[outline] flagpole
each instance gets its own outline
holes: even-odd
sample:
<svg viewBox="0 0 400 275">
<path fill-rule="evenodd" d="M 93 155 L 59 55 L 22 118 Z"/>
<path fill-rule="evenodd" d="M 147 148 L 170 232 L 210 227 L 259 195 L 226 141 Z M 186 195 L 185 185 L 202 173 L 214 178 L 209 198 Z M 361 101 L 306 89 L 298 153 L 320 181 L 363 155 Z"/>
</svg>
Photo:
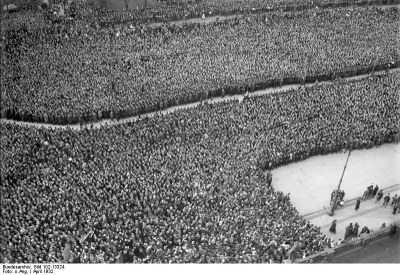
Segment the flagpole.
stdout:
<svg viewBox="0 0 400 275">
<path fill-rule="evenodd" d="M 349 154 L 348 154 L 346 162 L 340 179 L 337 190 L 336 189 L 335 195 L 332 201 L 331 202 L 330 207 L 330 211 L 329 209 L 328 215 L 333 216 L 334 214 L 335 209 L 337 205 L 337 200 L 339 192 L 343 178 L 348 162 L 351 152 L 351 150 L 349 150 Z"/>
</svg>

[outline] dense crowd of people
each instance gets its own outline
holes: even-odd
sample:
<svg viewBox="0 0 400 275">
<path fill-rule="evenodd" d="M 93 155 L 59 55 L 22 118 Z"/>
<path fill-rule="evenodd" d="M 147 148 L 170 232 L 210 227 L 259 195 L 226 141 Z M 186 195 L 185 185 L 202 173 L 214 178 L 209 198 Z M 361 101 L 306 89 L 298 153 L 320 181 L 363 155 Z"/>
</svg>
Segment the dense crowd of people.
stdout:
<svg viewBox="0 0 400 275">
<path fill-rule="evenodd" d="M 86 12 L 85 20 L 95 20 L 103 24 L 113 24 L 131 22 L 139 22 L 143 23 L 156 22 L 164 22 L 214 16 L 227 16 L 235 14 L 245 14 L 278 11 L 292 11 L 317 8 L 344 7 L 349 6 L 362 6 L 376 4 L 376 5 L 385 4 L 399 4 L 400 0 L 306 0 L 268 0 L 264 1 L 254 0 L 221 0 L 169 0 L 163 1 L 165 5 L 150 5 L 143 8 L 138 6 L 122 10 L 115 11 L 107 9 L 107 4 L 101 5 L 97 5 L 95 9 L 96 15 L 95 19 Z M 86 9 L 93 10 L 93 5 L 85 5 Z"/>
<path fill-rule="evenodd" d="M 296 250 L 301 258 L 323 250 L 334 242 L 300 216 L 287 195 L 273 190 L 271 174 L 263 171 L 317 154 L 324 154 L 351 148 L 365 148 L 399 139 L 400 119 L 399 106 L 400 72 L 388 73 L 352 81 L 336 80 L 332 83 L 280 93 L 210 104 L 125 124 L 80 131 L 25 127 L 12 124 L 0 124 L 1 140 L 1 178 L 0 263 L 41 263 L 58 262 L 87 263 L 280 263 Z M 346 71 L 364 72 L 368 68 L 383 65 L 390 68 L 399 62 L 399 25 L 398 8 L 362 8 L 322 9 L 314 7 L 338 5 L 344 1 L 276 1 L 166 1 L 166 6 L 125 12 L 93 11 L 92 1 L 75 3 L 60 0 L 53 6 L 35 10 L 38 0 L 26 5 L 20 0 L 23 11 L 17 14 L 2 14 L 1 61 L 1 116 L 47 122 L 51 116 L 78 122 L 89 115 L 99 118 L 115 113 L 133 115 L 213 96 L 247 91 L 325 76 L 330 79 Z M 141 24 L 145 22 L 164 21 L 229 14 L 243 14 L 234 18 L 205 24 Z M 377 196 L 377 203 L 382 197 L 386 208 L 391 198 L 370 188 L 366 198 Z M 400 206 L 397 195 L 390 201 L 395 215 Z M 65 16 L 58 16 L 56 11 L 68 2 Z M 359 0 L 348 4 L 361 4 L 367 1 Z"/>
<path fill-rule="evenodd" d="M 176 263 L 194 262 L 223 263 L 281 263 L 292 246 L 298 246 L 300 255 L 304 257 L 323 250 L 330 241 L 319 229 L 303 219 L 292 204 L 288 195 L 274 191 L 270 175 L 265 175 L 264 168 L 273 168 L 284 163 L 306 158 L 312 155 L 339 151 L 343 149 L 369 147 L 399 139 L 400 114 L 399 109 L 400 73 L 396 71 L 351 81 L 339 80 L 332 83 L 300 88 L 286 92 L 210 104 L 144 119 L 131 123 L 78 131 L 28 127 L 5 123 L 0 124 L 1 138 L 1 180 L 0 261 L 4 263 L 34 263 L 67 261 L 77 263 L 115 262 Z"/>
<path fill-rule="evenodd" d="M 208 24 L 187 23 L 182 25 L 140 26 L 127 25 L 120 29 L 101 28 L 97 25 L 86 25 L 74 20 L 68 20 L 64 23 L 40 27 L 34 25 L 6 30 L 1 46 L 4 53 L 1 66 L 1 111 L 3 116 L 26 120 L 47 121 L 49 117 L 69 117 L 76 122 L 85 116 L 94 114 L 98 118 L 113 114 L 133 115 L 211 96 L 243 92 L 247 89 L 256 89 L 272 83 L 279 85 L 291 79 L 304 80 L 308 78 L 323 75 L 333 76 L 347 70 L 357 71 L 380 64 L 392 65 L 399 60 L 399 39 L 392 39 L 399 36 L 398 8 L 372 8 L 361 9 L 341 9 L 305 11 L 294 13 L 273 13 L 245 16 Z"/>
</svg>

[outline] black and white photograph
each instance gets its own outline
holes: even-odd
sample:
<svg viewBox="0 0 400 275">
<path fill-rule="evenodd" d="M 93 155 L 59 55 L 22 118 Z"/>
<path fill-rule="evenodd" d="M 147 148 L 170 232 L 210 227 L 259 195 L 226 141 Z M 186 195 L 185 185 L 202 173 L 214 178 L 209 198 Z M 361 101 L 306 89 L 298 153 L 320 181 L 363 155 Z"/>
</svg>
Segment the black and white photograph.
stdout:
<svg viewBox="0 0 400 275">
<path fill-rule="evenodd" d="M 350 273 L 394 272 L 400 258 L 400 0 L 1 0 L 0 137 L 0 260 L 2 274 L 58 274 L 207 273 Z"/>
</svg>

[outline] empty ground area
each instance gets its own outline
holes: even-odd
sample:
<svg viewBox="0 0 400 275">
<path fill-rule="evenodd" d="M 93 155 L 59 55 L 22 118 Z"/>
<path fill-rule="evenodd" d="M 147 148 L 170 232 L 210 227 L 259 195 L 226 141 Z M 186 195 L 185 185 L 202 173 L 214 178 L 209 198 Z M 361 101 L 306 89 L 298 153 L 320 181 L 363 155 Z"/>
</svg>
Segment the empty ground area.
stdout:
<svg viewBox="0 0 400 275">
<path fill-rule="evenodd" d="M 287 165 L 273 170 L 273 187 L 277 190 L 286 193 L 290 193 L 290 198 L 302 216 L 329 208 L 331 194 L 338 186 L 346 160 L 348 152 L 344 152 L 329 155 L 313 157 L 304 161 Z M 395 186 L 400 184 L 400 144 L 387 144 L 367 150 L 358 150 L 352 151 L 343 179 L 341 186 L 345 191 L 345 201 L 349 201 L 362 195 L 366 188 L 372 183 L 380 188 L 386 188 Z"/>
<path fill-rule="evenodd" d="M 373 231 L 380 229 L 384 222 L 388 227 L 392 222 L 400 223 L 400 214 L 392 214 L 391 200 L 386 208 L 382 205 L 383 199 L 377 203 L 372 199 L 362 201 L 359 209 L 355 211 L 355 198 L 362 196 L 365 189 L 372 183 L 377 184 L 379 188 L 384 190 L 384 195 L 390 193 L 391 198 L 396 194 L 400 195 L 400 148 L 400 144 L 386 144 L 381 146 L 367 150 L 356 150 L 352 152 L 342 182 L 342 188 L 346 193 L 344 206 L 337 209 L 332 217 L 328 214 L 331 192 L 337 187 L 347 158 L 348 152 L 319 156 L 300 162 L 281 167 L 273 171 L 273 185 L 275 189 L 289 194 L 292 202 L 302 215 L 313 224 L 321 228 L 321 232 L 336 240 L 344 238 L 345 228 L 351 223 L 360 225 L 359 232 L 364 225 Z M 335 218 L 337 221 L 336 234 L 329 232 L 330 225 Z M 360 257 L 359 262 L 368 261 L 366 257 Z M 383 262 L 380 260 L 376 260 L 372 262 Z M 339 262 L 346 262 L 342 258 Z"/>
</svg>

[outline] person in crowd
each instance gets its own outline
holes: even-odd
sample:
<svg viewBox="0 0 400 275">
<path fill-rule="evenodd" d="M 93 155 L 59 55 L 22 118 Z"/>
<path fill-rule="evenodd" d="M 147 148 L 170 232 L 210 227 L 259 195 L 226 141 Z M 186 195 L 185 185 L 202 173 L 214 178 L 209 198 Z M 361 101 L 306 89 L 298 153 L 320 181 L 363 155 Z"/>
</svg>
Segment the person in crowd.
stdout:
<svg viewBox="0 0 400 275">
<path fill-rule="evenodd" d="M 301 217 L 288 196 L 269 185 L 265 171 L 266 163 L 272 163 L 276 167 L 324 153 L 339 152 L 345 148 L 361 149 L 392 142 L 398 134 L 400 115 L 398 111 L 399 71 L 387 74 L 321 84 L 316 86 L 294 88 L 284 92 L 250 97 L 244 101 L 233 99 L 176 111 L 169 114 L 156 114 L 133 122 L 78 129 L 70 128 L 32 127 L 10 123 L 1 123 L 0 201 L 1 205 L 0 236 L 1 261 L 12 263 L 22 262 L 37 263 L 65 262 L 82 263 L 120 263 L 126 260 L 136 263 L 193 263 L 204 261 L 211 263 L 236 263 L 243 261 L 254 263 L 282 262 L 288 249 L 298 242 L 301 255 L 307 256 L 323 251 L 328 242 L 319 229 Z"/>
<path fill-rule="evenodd" d="M 4 29 L 4 39 L 1 44 L 2 55 L 1 72 L 1 97 L 0 106 L 4 117 L 20 120 L 47 122 L 55 124 L 79 123 L 110 118 L 121 118 L 156 111 L 179 104 L 193 102 L 209 97 L 236 94 L 291 82 L 302 82 L 322 76 L 330 79 L 360 71 L 372 70 L 373 64 L 379 61 L 376 66 L 387 66 L 399 60 L 397 37 L 398 31 L 398 8 L 382 9 L 377 7 L 365 9 L 345 8 L 341 9 L 305 10 L 292 13 L 283 12 L 250 14 L 207 24 L 188 22 L 184 24 L 139 24 L 150 12 L 147 8 L 142 14 L 136 11 L 120 13 L 91 13 L 78 5 L 83 14 L 79 15 L 79 20 L 65 20 L 54 24 L 39 12 L 34 17 L 9 15 L 2 22 Z M 118 28 L 102 26 L 94 19 L 101 14 L 109 18 L 110 25 L 119 16 L 136 18 L 139 22 L 122 25 Z M 355 40 L 364 42 L 354 44 Z"/>
</svg>

